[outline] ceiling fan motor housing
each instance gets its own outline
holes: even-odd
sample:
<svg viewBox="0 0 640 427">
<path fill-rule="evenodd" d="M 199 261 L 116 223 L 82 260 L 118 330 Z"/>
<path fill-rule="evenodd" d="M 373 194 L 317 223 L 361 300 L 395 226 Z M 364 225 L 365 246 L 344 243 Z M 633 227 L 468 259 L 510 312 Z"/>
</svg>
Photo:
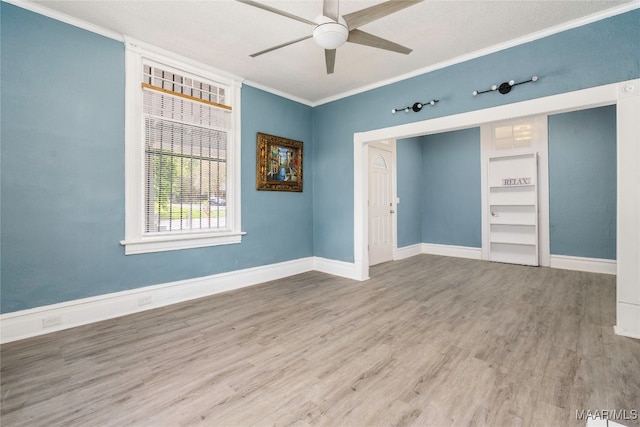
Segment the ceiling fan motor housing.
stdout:
<svg viewBox="0 0 640 427">
<path fill-rule="evenodd" d="M 313 37 L 315 42 L 322 48 L 331 50 L 342 46 L 347 40 L 349 32 L 347 26 L 342 23 L 334 21 L 328 18 L 323 17 L 326 21 L 319 24 L 313 31 Z"/>
</svg>

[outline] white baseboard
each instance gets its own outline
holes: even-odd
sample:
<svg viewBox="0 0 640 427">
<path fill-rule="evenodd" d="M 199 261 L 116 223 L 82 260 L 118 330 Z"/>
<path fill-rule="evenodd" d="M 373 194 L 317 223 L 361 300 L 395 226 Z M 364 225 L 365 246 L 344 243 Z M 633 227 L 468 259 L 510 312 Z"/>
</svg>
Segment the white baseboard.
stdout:
<svg viewBox="0 0 640 427">
<path fill-rule="evenodd" d="M 315 261 L 313 257 L 300 259 L 186 280 L 145 287 L 29 309 L 0 315 L 0 343 L 10 342 L 134 313 L 195 299 L 290 276 L 313 270 Z M 334 265 L 336 262 L 325 260 L 324 264 Z M 342 267 L 343 271 L 347 269 L 346 265 Z"/>
<path fill-rule="evenodd" d="M 636 333 L 631 332 L 624 328 L 622 328 L 617 325 L 615 326 L 614 327 L 614 331 L 616 335 L 623 336 L 640 340 L 640 332 Z"/>
<path fill-rule="evenodd" d="M 608 274 L 616 275 L 617 264 L 615 260 L 600 259 L 558 255 L 550 255 L 550 267 L 553 268 L 582 271 L 588 272 Z"/>
<path fill-rule="evenodd" d="M 427 243 L 422 243 L 422 253 L 436 255 L 456 257 L 480 260 L 482 259 L 482 249 L 480 248 L 469 247 Z"/>
<path fill-rule="evenodd" d="M 233 290 L 314 270 L 355 280 L 364 280 L 357 264 L 318 257 L 309 257 L 301 259 L 191 279 L 150 286 L 24 310 L 0 315 L 0 343 L 5 343 L 135 313 Z M 466 247 L 423 243 L 396 249 L 394 253 L 394 259 L 401 259 L 420 254 L 431 254 L 474 259 L 481 259 L 481 249 Z M 559 256 L 551 256 L 552 267 L 615 274 L 615 261 Z M 640 338 L 640 332 L 616 326 L 616 334 Z M 633 319 L 618 323 L 618 325 L 632 325 L 634 319 L 640 319 L 640 309 L 636 308 L 628 313 Z"/>
<path fill-rule="evenodd" d="M 627 303 L 618 301 L 616 307 L 617 324 L 614 328 L 615 334 L 633 338 L 640 339 L 640 305 Z"/>
<path fill-rule="evenodd" d="M 586 427 L 625 427 L 623 425 L 608 419 L 596 417 L 592 417 L 591 416 L 587 417 Z"/>
<path fill-rule="evenodd" d="M 482 248 L 477 248 L 449 245 L 426 243 L 421 243 L 394 249 L 394 260 L 399 260 L 421 254 L 429 254 L 482 260 Z M 556 255 L 550 255 L 550 268 L 564 269 L 616 275 L 617 262 L 614 260 Z"/>
<path fill-rule="evenodd" d="M 394 260 L 398 260 L 407 258 L 421 254 L 428 254 L 464 258 L 482 260 L 482 249 L 478 248 L 450 245 L 426 243 L 420 243 L 412 245 L 394 249 Z"/>
<path fill-rule="evenodd" d="M 421 243 L 416 244 L 399 248 L 394 248 L 393 259 L 398 260 L 409 258 L 416 255 L 423 254 L 423 244 Z"/>
<path fill-rule="evenodd" d="M 314 270 L 354 280 L 362 280 L 356 264 L 342 261 L 328 259 L 320 257 L 313 257 L 313 270 Z"/>
</svg>

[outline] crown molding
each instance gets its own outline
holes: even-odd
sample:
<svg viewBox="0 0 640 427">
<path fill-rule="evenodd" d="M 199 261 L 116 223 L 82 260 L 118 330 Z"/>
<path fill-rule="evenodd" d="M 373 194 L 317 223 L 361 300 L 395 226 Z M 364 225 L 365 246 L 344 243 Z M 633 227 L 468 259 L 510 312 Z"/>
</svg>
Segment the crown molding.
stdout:
<svg viewBox="0 0 640 427">
<path fill-rule="evenodd" d="M 251 80 L 245 80 L 244 84 L 267 92 L 290 100 L 311 107 L 316 106 L 310 101 L 296 96 L 270 87 Z"/>
<path fill-rule="evenodd" d="M 68 24 L 106 37 L 120 42 L 124 42 L 124 36 L 118 33 L 88 22 L 54 10 L 27 0 L 2 0 L 2 2 L 10 4 L 39 14 Z"/>
<path fill-rule="evenodd" d="M 609 9 L 552 27 L 521 37 L 445 61 L 404 74 L 315 101 L 308 100 L 262 84 L 251 80 L 244 80 L 243 83 L 270 93 L 311 107 L 315 107 L 375 89 L 434 71 L 494 53 L 503 50 L 586 25 L 640 8 L 640 0 L 634 0 L 626 4 Z M 34 3 L 28 0 L 0 0 L 3 2 L 17 6 L 66 23 L 124 43 L 126 38 L 124 35 L 105 29 L 99 26 L 48 8 L 39 4 Z"/>
<path fill-rule="evenodd" d="M 596 22 L 611 17 L 615 16 L 640 8 L 640 0 L 634 0 L 629 3 L 561 24 L 483 49 L 478 50 L 467 54 L 404 74 L 332 96 L 311 103 L 311 107 L 315 107 L 375 89 L 421 75 L 481 57 L 556 34 Z"/>
</svg>

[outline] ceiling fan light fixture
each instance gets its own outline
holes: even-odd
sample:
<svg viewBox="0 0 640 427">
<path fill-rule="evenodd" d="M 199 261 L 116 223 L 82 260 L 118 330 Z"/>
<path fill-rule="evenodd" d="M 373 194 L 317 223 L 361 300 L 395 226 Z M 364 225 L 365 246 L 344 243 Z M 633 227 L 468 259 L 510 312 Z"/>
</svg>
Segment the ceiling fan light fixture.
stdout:
<svg viewBox="0 0 640 427">
<path fill-rule="evenodd" d="M 328 22 L 318 25 L 313 32 L 313 37 L 316 43 L 322 48 L 331 50 L 342 46 L 347 40 L 349 32 L 346 26 L 337 22 Z"/>
</svg>

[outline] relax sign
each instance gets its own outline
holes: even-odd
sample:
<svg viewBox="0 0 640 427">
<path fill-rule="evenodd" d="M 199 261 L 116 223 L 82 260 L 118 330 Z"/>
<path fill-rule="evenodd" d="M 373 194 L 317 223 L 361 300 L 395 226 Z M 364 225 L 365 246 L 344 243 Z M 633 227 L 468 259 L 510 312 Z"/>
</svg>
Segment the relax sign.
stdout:
<svg viewBox="0 0 640 427">
<path fill-rule="evenodd" d="M 502 179 L 502 185 L 505 186 L 529 185 L 533 184 L 532 183 L 532 178 L 528 177 L 530 178 L 510 178 Z"/>
</svg>

